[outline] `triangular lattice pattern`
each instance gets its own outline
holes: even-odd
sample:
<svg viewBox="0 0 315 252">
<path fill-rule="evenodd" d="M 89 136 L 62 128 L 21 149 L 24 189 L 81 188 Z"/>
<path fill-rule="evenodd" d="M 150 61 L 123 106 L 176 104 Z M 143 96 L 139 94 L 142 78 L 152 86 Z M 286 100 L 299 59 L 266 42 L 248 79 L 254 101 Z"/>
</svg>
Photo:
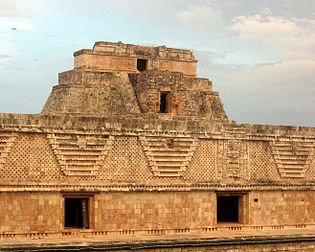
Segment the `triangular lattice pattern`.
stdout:
<svg viewBox="0 0 315 252">
<path fill-rule="evenodd" d="M 102 166 L 103 161 L 111 147 L 113 139 L 114 138 L 111 136 L 81 135 L 73 134 L 48 134 L 48 139 L 56 156 L 58 162 L 61 167 L 63 173 L 68 176 L 94 176 L 98 175 L 99 168 Z"/>
<path fill-rule="evenodd" d="M 311 160 L 311 154 L 315 144 L 311 141 L 299 141 L 283 140 L 281 141 L 270 142 L 272 153 L 280 175 L 283 178 L 304 178 L 308 167 Z"/>
<path fill-rule="evenodd" d="M 140 137 L 140 140 L 146 155 L 148 159 L 149 164 L 155 176 L 166 177 L 177 177 L 182 176 L 183 171 L 185 171 L 190 162 L 198 143 L 197 139 L 189 137 L 173 137 L 147 136 L 145 137 Z"/>
</svg>

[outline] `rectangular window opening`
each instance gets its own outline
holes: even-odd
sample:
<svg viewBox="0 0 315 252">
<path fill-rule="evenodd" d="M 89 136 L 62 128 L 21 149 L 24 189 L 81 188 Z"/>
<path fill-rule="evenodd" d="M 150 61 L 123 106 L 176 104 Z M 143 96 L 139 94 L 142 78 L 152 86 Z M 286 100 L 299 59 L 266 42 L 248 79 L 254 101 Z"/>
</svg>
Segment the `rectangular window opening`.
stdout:
<svg viewBox="0 0 315 252">
<path fill-rule="evenodd" d="M 65 211 L 65 219 L 64 224 L 65 222 L 65 228 L 89 228 L 89 206 L 88 208 L 89 199 L 87 198 L 65 198 L 65 203 L 64 207 Z"/>
<path fill-rule="evenodd" d="M 169 111 L 168 112 L 169 108 L 169 103 L 168 105 L 169 101 L 169 93 L 167 92 L 164 92 L 160 93 L 160 113 L 168 113 Z"/>
<path fill-rule="evenodd" d="M 218 194 L 217 199 L 217 222 L 218 224 L 227 223 L 239 223 L 239 204 L 240 196 L 219 196 Z"/>
<path fill-rule="evenodd" d="M 137 70 L 141 72 L 147 70 L 147 60 L 145 59 L 137 59 Z"/>
</svg>

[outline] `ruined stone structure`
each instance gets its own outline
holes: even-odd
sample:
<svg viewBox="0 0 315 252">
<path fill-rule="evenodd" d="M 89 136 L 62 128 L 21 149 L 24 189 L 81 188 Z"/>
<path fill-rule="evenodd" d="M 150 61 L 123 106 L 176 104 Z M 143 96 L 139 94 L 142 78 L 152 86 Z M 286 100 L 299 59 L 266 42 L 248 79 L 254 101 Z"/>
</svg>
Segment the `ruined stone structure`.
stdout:
<svg viewBox="0 0 315 252">
<path fill-rule="evenodd" d="M 96 42 L 92 50 L 85 49 L 74 53 L 74 69 L 59 74 L 59 82 L 53 89 L 41 113 L 33 115 L 19 114 L 0 114 L 0 241 L 28 238 L 46 238 L 101 237 L 105 240 L 109 237 L 145 235 L 157 237 L 176 234 L 214 235 L 224 231 L 232 234 L 243 231 L 254 233 L 290 230 L 302 232 L 314 231 L 315 213 L 315 128 L 282 126 L 238 124 L 228 119 L 218 93 L 212 90 L 212 83 L 208 79 L 196 77 L 196 60 L 190 50 L 131 45 L 122 43 Z"/>
</svg>

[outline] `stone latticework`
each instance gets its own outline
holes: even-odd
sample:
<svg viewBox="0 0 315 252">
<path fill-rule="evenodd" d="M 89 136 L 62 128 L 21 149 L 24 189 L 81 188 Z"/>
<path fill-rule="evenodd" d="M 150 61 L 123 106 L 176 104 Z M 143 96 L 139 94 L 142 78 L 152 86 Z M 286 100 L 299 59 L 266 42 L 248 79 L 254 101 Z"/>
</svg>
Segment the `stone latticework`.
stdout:
<svg viewBox="0 0 315 252">
<path fill-rule="evenodd" d="M 1 172 L 5 172 L 4 169 L 5 164 L 11 149 L 13 145 L 17 135 L 4 132 L 0 132 L 0 170 Z"/>
<path fill-rule="evenodd" d="M 91 237 L 118 237 L 137 235 L 159 236 L 179 234 L 209 235 L 222 233 L 229 234 L 244 231 L 251 233 L 263 231 L 276 233 L 280 230 L 298 231 L 302 233 L 315 229 L 315 128 L 271 125 L 238 124 L 227 117 L 219 95 L 213 88 L 211 80 L 196 77 L 196 59 L 191 51 L 160 46 L 154 47 L 97 41 L 92 49 L 80 50 L 74 54 L 74 69 L 59 74 L 58 83 L 53 89 L 41 113 L 32 115 L 24 114 L 0 114 L 0 240 L 27 238 L 32 239 L 50 238 L 55 239 Z M 249 243 L 249 237 L 243 237 Z"/>
</svg>

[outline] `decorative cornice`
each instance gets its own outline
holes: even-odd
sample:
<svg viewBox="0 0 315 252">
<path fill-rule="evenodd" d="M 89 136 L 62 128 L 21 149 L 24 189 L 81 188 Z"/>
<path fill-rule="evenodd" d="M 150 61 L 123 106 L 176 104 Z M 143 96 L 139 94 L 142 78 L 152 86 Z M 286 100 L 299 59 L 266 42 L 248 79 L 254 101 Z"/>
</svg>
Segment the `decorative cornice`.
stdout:
<svg viewBox="0 0 315 252">
<path fill-rule="evenodd" d="M 286 140 L 295 141 L 311 141 L 315 142 L 315 127 L 314 130 L 314 134 L 304 134 L 304 132 L 291 134 L 284 134 L 280 130 L 273 133 L 267 132 L 263 133 L 253 132 L 249 128 L 257 125 L 240 125 L 235 131 L 233 128 L 221 127 L 217 125 L 211 130 L 203 131 L 193 130 L 189 131 L 185 129 L 179 130 L 164 129 L 160 128 L 152 129 L 143 121 L 143 127 L 133 128 L 123 127 L 120 122 L 114 123 L 103 123 L 105 124 L 97 129 L 86 127 L 52 127 L 36 125 L 0 125 L 0 132 L 13 133 L 30 133 L 53 134 L 74 134 L 83 135 L 87 134 L 102 135 L 112 135 L 117 136 L 121 135 L 128 136 L 148 136 L 171 137 L 192 137 L 202 139 L 232 139 L 239 140 L 262 141 L 266 141 L 270 142 Z M 129 122 L 127 118 L 125 122 Z M 311 130 L 314 128 L 308 128 Z"/>
<path fill-rule="evenodd" d="M 19 183 L 1 183 L 0 184 L 0 192 L 63 192 L 67 191 L 72 192 L 123 192 L 142 192 L 146 191 L 151 192 L 164 192 L 171 191 L 175 192 L 190 191 L 243 191 L 315 191 L 315 182 L 302 184 L 245 184 L 241 185 L 225 184 L 206 184 L 208 183 L 200 184 L 154 184 L 156 185 L 130 183 L 114 184 L 101 184 L 103 183 L 95 184 L 66 184 L 62 183 L 58 184 L 49 183 L 33 183 L 27 182 L 23 184 Z"/>
</svg>

